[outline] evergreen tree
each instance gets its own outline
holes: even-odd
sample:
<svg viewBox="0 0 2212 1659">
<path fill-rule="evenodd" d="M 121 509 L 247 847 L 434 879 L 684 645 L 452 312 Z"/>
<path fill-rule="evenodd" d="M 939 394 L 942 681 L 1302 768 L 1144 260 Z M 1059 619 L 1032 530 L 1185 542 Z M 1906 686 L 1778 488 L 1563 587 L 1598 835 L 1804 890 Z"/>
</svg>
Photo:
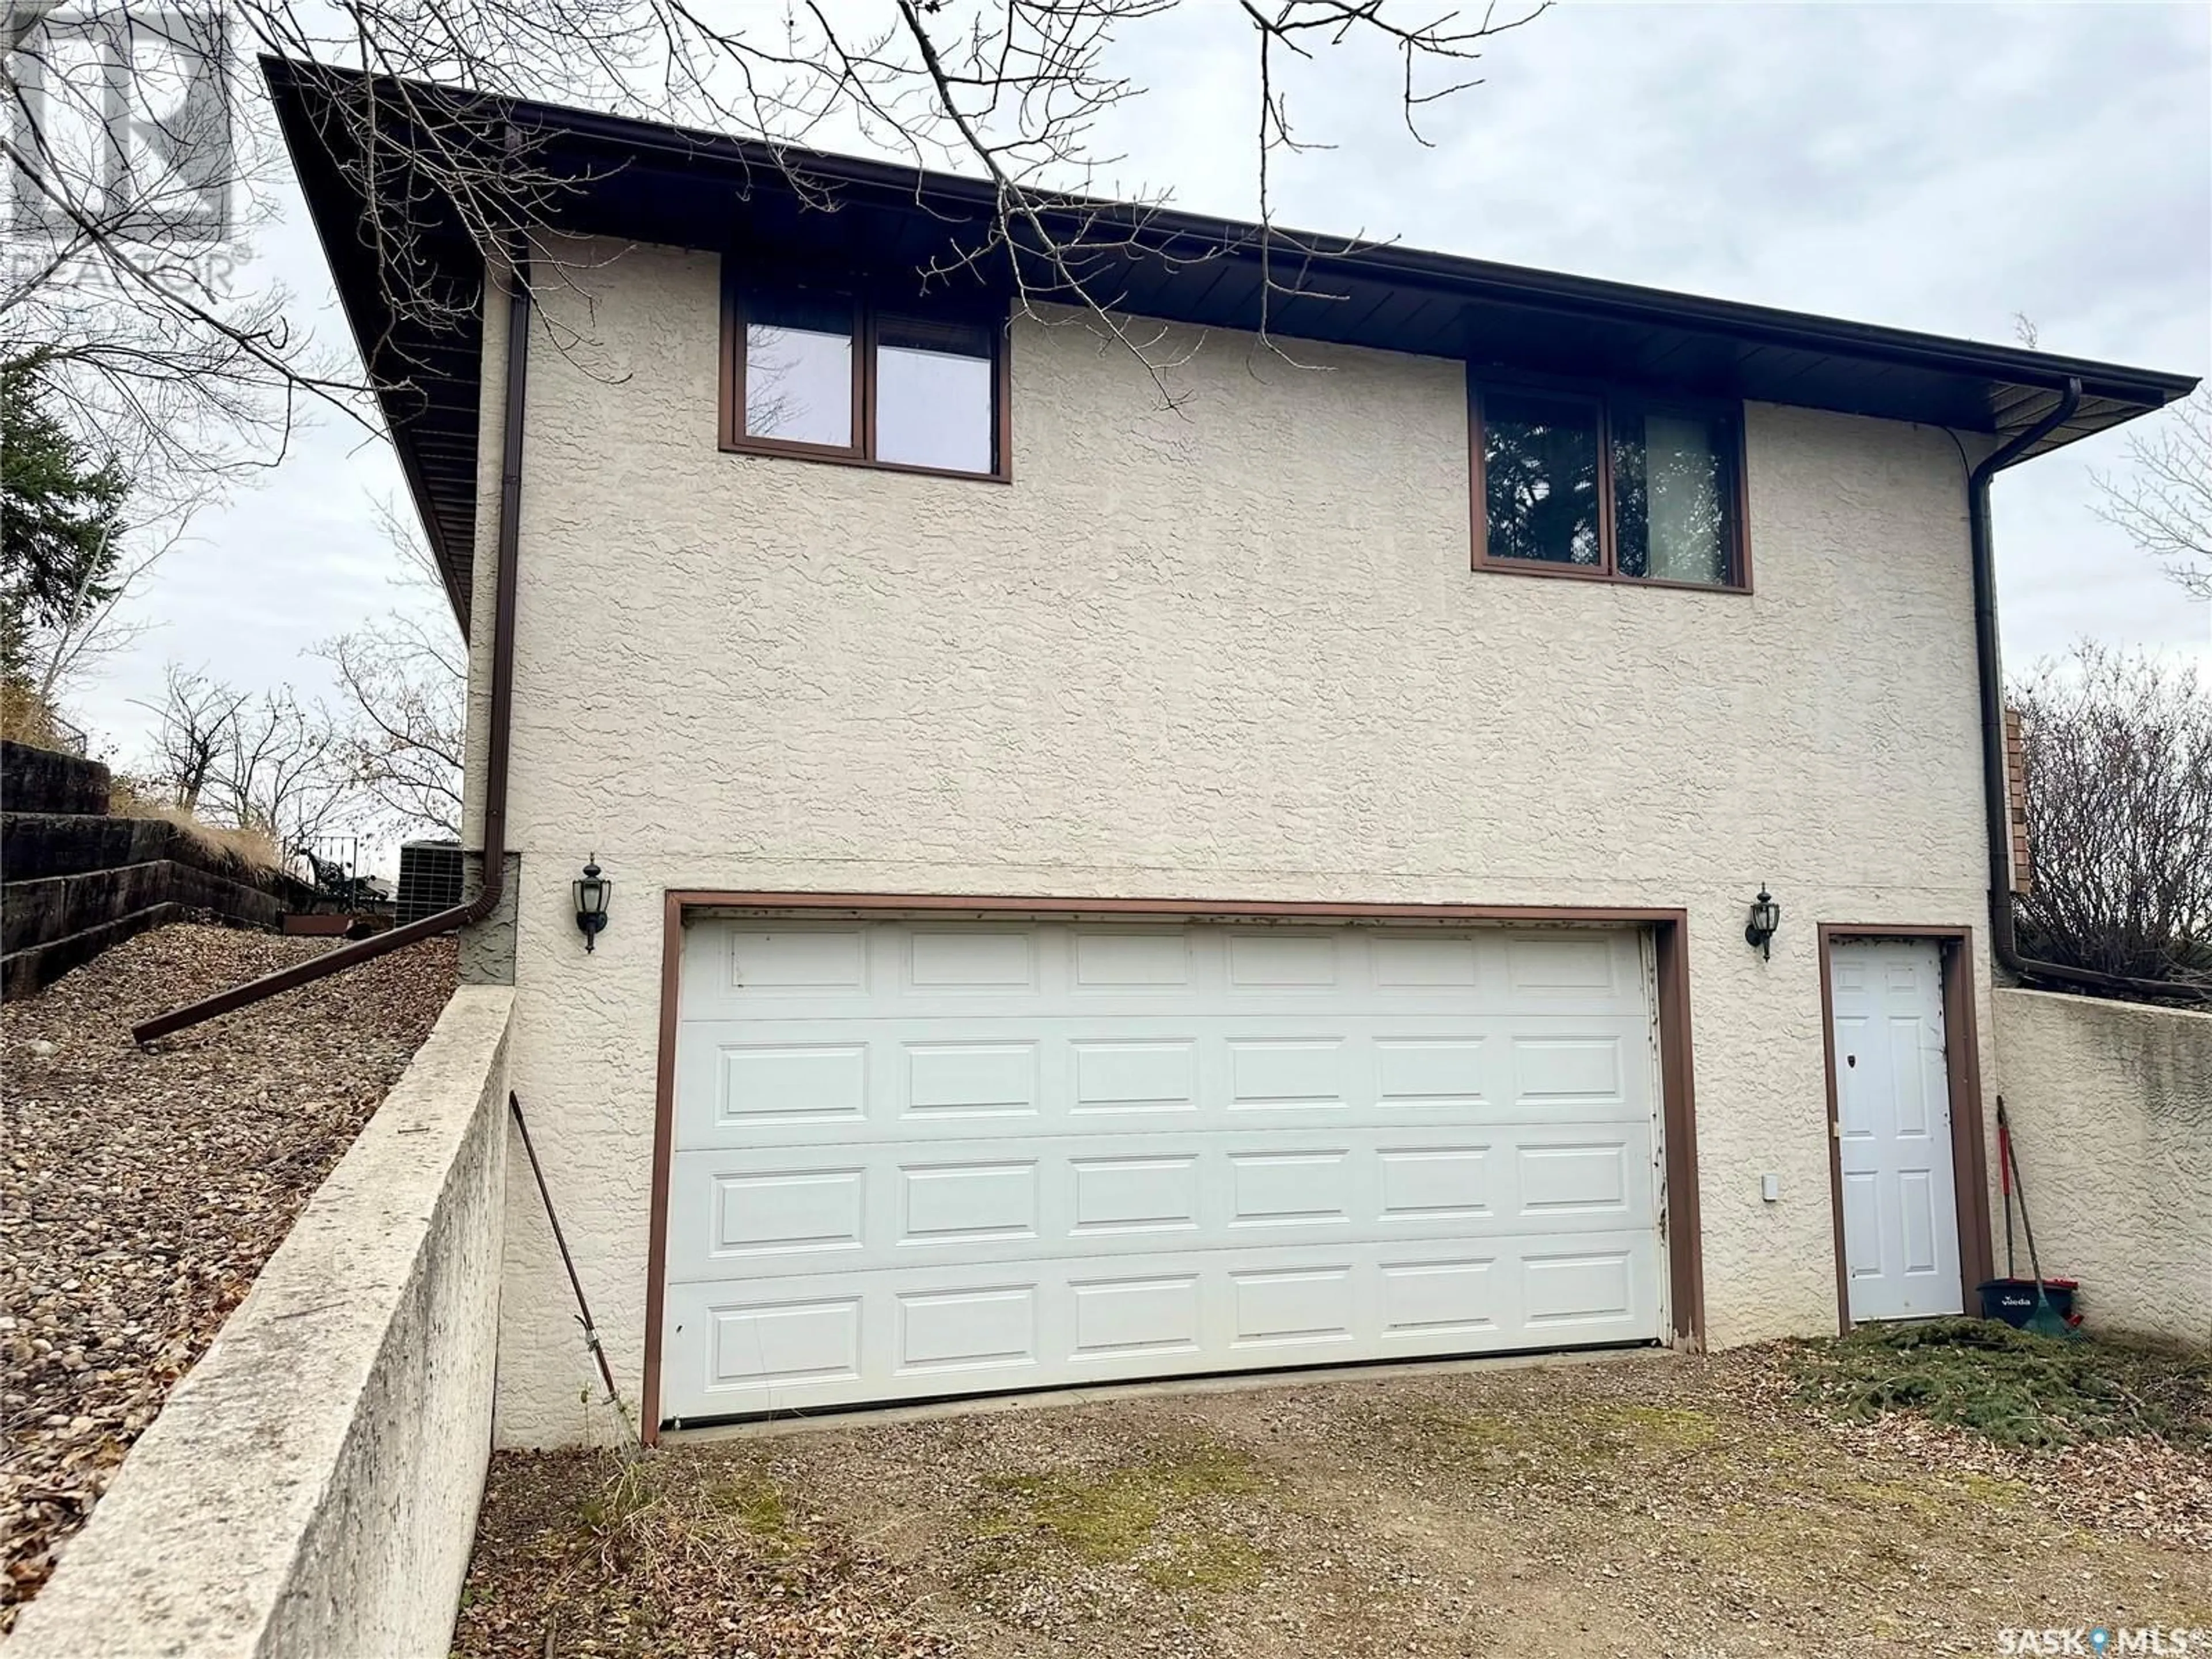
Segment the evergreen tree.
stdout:
<svg viewBox="0 0 2212 1659">
<path fill-rule="evenodd" d="M 44 406 L 42 386 L 33 368 L 0 371 L 0 671 L 12 679 L 26 673 L 25 648 L 33 629 L 60 626 L 112 596 L 123 527 L 120 519 L 131 479 L 113 457 L 95 465 L 87 451 Z"/>
</svg>

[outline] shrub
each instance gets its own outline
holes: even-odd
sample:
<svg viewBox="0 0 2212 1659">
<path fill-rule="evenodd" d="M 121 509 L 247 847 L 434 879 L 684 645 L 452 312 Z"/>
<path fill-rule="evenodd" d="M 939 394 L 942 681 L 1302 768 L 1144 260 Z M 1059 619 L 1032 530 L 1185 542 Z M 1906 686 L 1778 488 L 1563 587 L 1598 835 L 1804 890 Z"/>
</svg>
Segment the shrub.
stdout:
<svg viewBox="0 0 2212 1659">
<path fill-rule="evenodd" d="M 2125 1435 L 2152 1434 L 2182 1443 L 2212 1445 L 2212 1358 L 2119 1343 L 2041 1337 L 1995 1321 L 1957 1319 L 1863 1327 L 1840 1340 L 1799 1345 L 1790 1357 L 1798 1397 L 1838 1417 L 1863 1422 L 1892 1412 L 1913 1412 L 2011 1445 L 2050 1446 Z"/>
</svg>

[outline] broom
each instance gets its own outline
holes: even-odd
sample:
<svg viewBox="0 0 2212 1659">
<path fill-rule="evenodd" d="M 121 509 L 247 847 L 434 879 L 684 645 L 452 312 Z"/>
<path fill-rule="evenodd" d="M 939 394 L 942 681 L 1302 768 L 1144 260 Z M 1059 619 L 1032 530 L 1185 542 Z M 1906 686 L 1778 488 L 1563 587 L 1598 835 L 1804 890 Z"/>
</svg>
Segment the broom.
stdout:
<svg viewBox="0 0 2212 1659">
<path fill-rule="evenodd" d="M 2002 1095 L 1996 1103 L 2001 1153 L 2010 1190 L 2018 1195 L 2021 1221 L 2035 1280 L 2037 1294 L 2036 1307 L 2023 1328 L 2034 1334 L 2063 1340 L 2078 1334 L 2051 1303 L 2040 1268 L 2022 1181 L 2018 1169 L 2016 1153 Z M 2010 1207 L 2007 1208 L 2008 1256 Z"/>
<path fill-rule="evenodd" d="M 2004 1212 L 2005 1242 L 2005 1277 L 2008 1281 L 2016 1279 L 2014 1218 L 2014 1193 L 2009 1129 L 2001 1095 L 1998 1098 L 1997 1128 L 2000 1154 L 2000 1170 Z"/>
</svg>

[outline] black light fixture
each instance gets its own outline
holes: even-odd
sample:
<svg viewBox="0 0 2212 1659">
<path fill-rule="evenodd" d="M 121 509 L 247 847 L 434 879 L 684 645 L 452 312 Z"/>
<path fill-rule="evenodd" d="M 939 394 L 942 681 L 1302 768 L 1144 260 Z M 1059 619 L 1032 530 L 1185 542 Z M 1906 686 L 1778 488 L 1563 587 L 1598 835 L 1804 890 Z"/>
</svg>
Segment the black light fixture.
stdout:
<svg viewBox="0 0 2212 1659">
<path fill-rule="evenodd" d="M 1771 940 L 1778 927 L 1781 908 L 1763 885 L 1750 908 L 1745 931 L 1746 943 L 1761 950 L 1763 957 L 1771 959 Z"/>
<path fill-rule="evenodd" d="M 593 854 L 583 869 L 581 877 L 572 883 L 577 925 L 584 935 L 587 953 L 593 950 L 596 934 L 606 926 L 612 882 L 603 875 Z"/>
</svg>

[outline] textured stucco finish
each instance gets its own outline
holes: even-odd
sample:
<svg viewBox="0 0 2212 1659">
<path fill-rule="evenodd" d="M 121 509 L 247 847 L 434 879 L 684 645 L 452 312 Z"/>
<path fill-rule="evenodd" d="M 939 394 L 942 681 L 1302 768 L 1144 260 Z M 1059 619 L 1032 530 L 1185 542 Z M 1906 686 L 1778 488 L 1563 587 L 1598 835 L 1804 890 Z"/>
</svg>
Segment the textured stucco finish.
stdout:
<svg viewBox="0 0 2212 1659">
<path fill-rule="evenodd" d="M 2002 1090 L 2017 1139 L 2015 1146 L 2045 1273 L 2082 1280 L 2081 1305 L 2088 1327 L 2212 1346 L 2212 1015 L 2026 990 L 1999 989 L 1993 999 Z M 2017 1272 L 2031 1271 L 2023 1234 L 2016 1232 Z M 1992 1194 L 1992 1215 L 2002 1228 L 2001 1199 Z"/>
<path fill-rule="evenodd" d="M 310 1201 L 240 1308 L 138 1443 L 51 1582 L 4 1647 L 9 1659 L 185 1655 L 214 1659 L 441 1654 L 447 1650 L 489 1450 L 506 1124 L 505 1079 L 510 991 L 464 987 L 348 1154 Z"/>
<path fill-rule="evenodd" d="M 483 921 L 465 926 L 459 931 L 459 980 L 464 984 L 513 985 L 514 975 L 514 932 L 521 874 L 520 856 L 509 852 L 503 860 L 501 893 L 490 913 Z M 464 893 L 471 902 L 481 893 L 485 866 L 484 855 L 479 849 L 464 853 Z"/>
<path fill-rule="evenodd" d="M 635 1394 L 641 1362 L 662 891 L 707 888 L 1686 907 L 1710 1337 L 1717 1345 L 1833 1328 L 1835 1304 L 1815 922 L 1979 925 L 1984 898 L 1973 644 L 1960 454 L 1941 430 L 1764 405 L 1747 411 L 1753 598 L 1471 572 L 1466 409 L 1459 363 L 1314 345 L 1296 368 L 1215 333 L 1178 374 L 1189 399 L 1169 412 L 1141 368 L 1069 318 L 1016 325 L 1012 485 L 721 454 L 716 447 L 717 258 L 645 247 L 577 252 L 552 304 L 592 304 L 588 362 L 535 340 L 526 439 L 509 842 L 534 870 L 518 910 L 514 1071 L 618 1375 Z M 612 1431 L 579 1401 L 591 1382 L 544 1222 L 511 1191 L 498 1432 L 520 1443 Z M 611 927 L 586 956 L 568 911 L 567 877 L 594 851 L 617 884 Z M 1742 944 L 1743 907 L 1764 881 L 1784 905 L 1771 963 Z M 491 608 L 479 581 L 479 651 Z"/>
</svg>

